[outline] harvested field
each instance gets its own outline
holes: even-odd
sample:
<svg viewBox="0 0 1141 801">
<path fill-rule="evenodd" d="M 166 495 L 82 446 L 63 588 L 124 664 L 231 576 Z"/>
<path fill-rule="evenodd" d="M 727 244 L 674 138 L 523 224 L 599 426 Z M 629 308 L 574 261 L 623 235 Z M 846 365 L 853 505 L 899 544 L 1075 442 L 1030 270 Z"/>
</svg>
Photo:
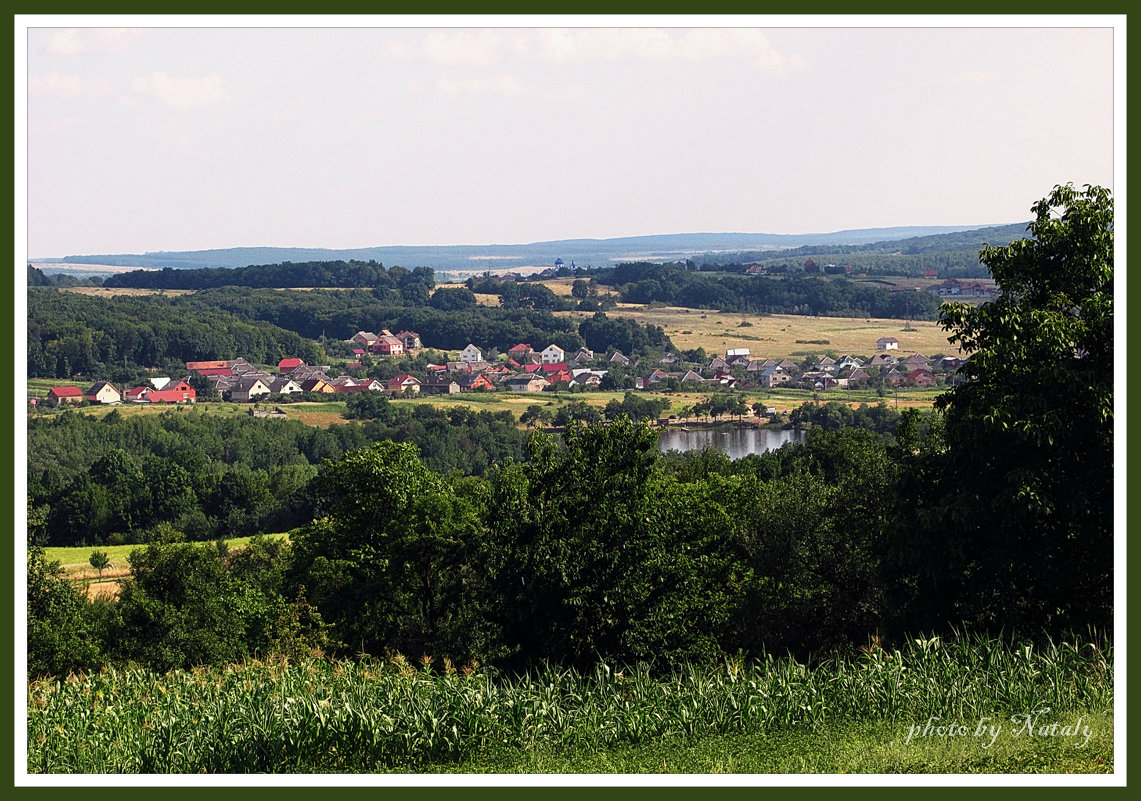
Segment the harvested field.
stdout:
<svg viewBox="0 0 1141 801">
<path fill-rule="evenodd" d="M 662 326 L 677 348 L 685 350 L 704 348 L 709 355 L 724 354 L 729 348 L 748 348 L 753 357 L 800 360 L 808 355 L 847 354 L 869 357 L 876 353 L 876 341 L 882 337 L 895 337 L 899 342 L 899 355 L 907 355 L 918 352 L 930 357 L 936 354 L 957 354 L 958 350 L 948 343 L 946 332 L 933 321 L 906 321 L 894 319 L 743 314 L 668 307 L 653 308 L 635 304 L 620 304 L 608 315 L 633 319 L 642 324 Z M 557 315 L 583 319 L 586 315 L 581 312 L 556 312 Z"/>
</svg>

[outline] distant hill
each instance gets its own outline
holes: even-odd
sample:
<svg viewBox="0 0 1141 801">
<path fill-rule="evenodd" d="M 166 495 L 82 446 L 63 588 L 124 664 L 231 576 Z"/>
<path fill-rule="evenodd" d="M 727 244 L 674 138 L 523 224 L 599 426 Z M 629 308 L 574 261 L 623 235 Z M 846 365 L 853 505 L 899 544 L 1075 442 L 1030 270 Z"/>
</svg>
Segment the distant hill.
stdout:
<svg viewBox="0 0 1141 801">
<path fill-rule="evenodd" d="M 604 267 L 620 261 L 642 260 L 671 261 L 712 253 L 782 251 L 809 246 L 830 247 L 857 246 L 980 230 L 971 226 L 910 226 L 802 234 L 698 233 L 639 236 L 604 239 L 575 239 L 507 245 L 393 246 L 347 249 L 252 247 L 192 251 L 164 251 L 139 254 L 95 254 L 73 255 L 58 259 L 39 258 L 30 260 L 49 268 L 51 264 L 85 264 L 118 265 L 128 268 L 175 269 L 228 268 L 288 262 L 349 261 L 376 261 L 388 266 L 427 266 L 439 271 L 476 271 L 552 266 L 557 258 L 583 266 Z"/>
</svg>

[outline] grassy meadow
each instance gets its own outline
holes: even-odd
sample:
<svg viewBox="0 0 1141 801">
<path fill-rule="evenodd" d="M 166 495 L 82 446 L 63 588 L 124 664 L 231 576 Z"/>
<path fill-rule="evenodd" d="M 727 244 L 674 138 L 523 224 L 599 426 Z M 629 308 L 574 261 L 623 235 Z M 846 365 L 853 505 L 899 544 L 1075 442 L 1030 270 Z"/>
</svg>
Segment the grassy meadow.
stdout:
<svg viewBox="0 0 1141 801">
<path fill-rule="evenodd" d="M 550 667 L 516 677 L 425 658 L 410 662 L 400 655 L 352 662 L 317 660 L 257 662 L 159 675 L 145 671 L 106 669 L 96 674 L 32 682 L 27 691 L 29 773 L 307 773 L 466 772 L 489 773 L 825 773 L 1092 773 L 1113 771 L 1112 649 L 1076 640 L 1035 646 L 962 635 L 952 640 L 915 640 L 888 652 L 872 644 L 862 652 L 805 663 L 788 658 L 733 660 L 714 666 L 621 667 L 602 664 L 587 674 Z M 932 720 L 963 727 L 955 736 L 923 732 Z M 997 730 L 975 735 L 983 719 Z M 1023 715 L 1034 714 L 1035 726 L 1027 729 Z"/>
</svg>

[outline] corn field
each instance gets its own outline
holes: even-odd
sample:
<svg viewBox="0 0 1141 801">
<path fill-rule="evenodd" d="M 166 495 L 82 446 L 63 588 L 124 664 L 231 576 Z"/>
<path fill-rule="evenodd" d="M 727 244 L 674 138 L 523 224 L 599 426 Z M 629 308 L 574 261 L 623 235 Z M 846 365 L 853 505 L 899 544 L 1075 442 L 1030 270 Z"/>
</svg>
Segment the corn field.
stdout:
<svg viewBox="0 0 1141 801">
<path fill-rule="evenodd" d="M 838 657 L 809 666 L 790 659 L 734 660 L 709 668 L 685 666 L 664 675 L 641 667 L 620 669 L 603 663 L 587 674 L 552 668 L 513 678 L 423 658 L 417 666 L 398 655 L 387 660 L 259 662 L 161 675 L 143 671 L 107 669 L 91 675 L 33 682 L 28 687 L 28 772 L 33 773 L 275 773 L 415 771 L 429 765 L 454 764 L 490 751 L 534 747 L 606 747 L 683 738 L 813 727 L 842 721 L 895 720 L 941 715 L 946 721 L 1050 707 L 1055 712 L 1111 708 L 1113 697 L 1111 646 L 1069 641 L 1042 647 L 1012 645 L 988 638 L 963 636 L 950 640 L 916 640 L 891 653 L 872 645 L 853 658 Z"/>
</svg>

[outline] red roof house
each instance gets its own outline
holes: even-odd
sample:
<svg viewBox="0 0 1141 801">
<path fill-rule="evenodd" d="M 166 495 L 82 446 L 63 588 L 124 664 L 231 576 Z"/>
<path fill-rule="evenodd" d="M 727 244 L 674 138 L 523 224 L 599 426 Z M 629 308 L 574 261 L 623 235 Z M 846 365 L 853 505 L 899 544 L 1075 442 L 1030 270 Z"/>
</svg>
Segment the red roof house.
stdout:
<svg viewBox="0 0 1141 801">
<path fill-rule="evenodd" d="M 297 358 L 286 358 L 279 361 L 278 366 L 279 371 L 288 373 L 305 364 L 304 360 Z"/>
<path fill-rule="evenodd" d="M 154 403 L 167 402 L 171 403 L 186 402 L 195 402 L 195 390 L 184 383 L 180 382 L 172 388 L 166 388 L 159 390 L 151 390 L 146 393 L 145 398 L 147 402 Z"/>
<path fill-rule="evenodd" d="M 73 386 L 51 387 L 48 393 L 48 400 L 54 403 L 70 402 L 75 403 L 82 402 L 84 398 L 83 393 L 78 387 Z"/>
</svg>

